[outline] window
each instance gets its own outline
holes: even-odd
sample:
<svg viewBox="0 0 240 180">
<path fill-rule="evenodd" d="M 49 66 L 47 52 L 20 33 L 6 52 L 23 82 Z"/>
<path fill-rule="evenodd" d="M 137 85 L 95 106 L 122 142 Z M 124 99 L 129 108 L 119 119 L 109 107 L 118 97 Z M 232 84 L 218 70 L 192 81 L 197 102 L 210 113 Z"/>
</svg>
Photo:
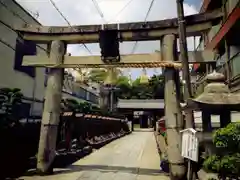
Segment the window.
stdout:
<svg viewBox="0 0 240 180">
<path fill-rule="evenodd" d="M 30 41 L 18 39 L 16 41 L 15 61 L 14 66 L 14 70 L 16 70 L 24 73 L 34 78 L 35 76 L 35 69 L 34 67 L 22 66 L 23 56 L 26 55 L 36 55 L 37 51 L 36 47 L 36 43 L 32 42 L 34 41 Z"/>
<path fill-rule="evenodd" d="M 240 75 L 240 51 L 239 53 L 232 57 L 232 59 L 230 61 L 231 75 L 232 79 L 233 78 Z"/>
</svg>

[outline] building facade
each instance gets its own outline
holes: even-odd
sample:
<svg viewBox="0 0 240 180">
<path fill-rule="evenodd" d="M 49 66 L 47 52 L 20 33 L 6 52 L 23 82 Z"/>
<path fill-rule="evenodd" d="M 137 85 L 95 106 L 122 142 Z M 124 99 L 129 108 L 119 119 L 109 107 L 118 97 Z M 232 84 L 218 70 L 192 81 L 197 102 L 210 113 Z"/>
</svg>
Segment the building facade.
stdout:
<svg viewBox="0 0 240 180">
<path fill-rule="evenodd" d="M 193 69 L 194 73 L 199 73 L 197 81 L 200 82 L 206 74 L 210 72 L 214 69 L 219 72 L 224 73 L 227 79 L 226 83 L 227 82 L 232 92 L 236 92 L 240 91 L 240 0 L 204 0 L 202 7 L 200 11 L 202 13 L 210 11 L 221 8 L 223 10 L 224 16 L 223 20 L 214 23 L 212 29 L 202 35 L 200 43 L 198 49 L 207 49 L 215 51 L 215 57 L 216 63 L 209 65 L 203 65 L 195 64 Z M 201 86 L 199 91 L 202 91 Z"/>
<path fill-rule="evenodd" d="M 17 3 L 13 0 L 0 0 L 0 67 L 0 88 L 20 88 L 24 96 L 24 101 L 28 112 L 32 115 L 36 115 L 38 116 L 42 114 L 43 103 L 45 87 L 46 77 L 46 69 L 44 68 L 25 67 L 21 66 L 22 60 L 23 55 L 32 55 L 41 54 L 46 55 L 46 46 L 34 44 L 33 42 L 23 41 L 18 35 L 14 29 L 15 26 L 21 26 L 26 23 L 31 24 L 40 24 L 37 20 Z M 74 98 L 78 100 L 86 100 L 94 104 L 98 104 L 98 94 L 94 93 L 90 91 L 86 88 L 74 85 L 74 89 L 71 90 L 71 93 L 63 91 L 63 97 L 68 98 Z"/>
<path fill-rule="evenodd" d="M 68 75 L 66 74 L 64 79 L 63 88 L 63 98 L 71 98 L 76 100 L 80 102 L 84 101 L 87 102 L 91 103 L 92 105 L 99 106 L 99 93 L 96 88 L 94 88 L 87 84 L 76 82 L 72 76 L 73 75 Z"/>
<path fill-rule="evenodd" d="M 201 8 L 200 13 L 202 13 L 214 10 L 221 8 L 224 14 L 223 20 L 215 22 L 212 27 L 208 32 L 203 33 L 200 39 L 200 43 L 197 49 L 202 50 L 206 49 L 214 51 L 215 55 L 214 63 L 210 64 L 194 64 L 192 71 L 192 81 L 194 78 L 193 91 L 195 97 L 204 91 L 204 87 L 206 82 L 204 80 L 205 76 L 215 70 L 225 75 L 227 83 L 231 92 L 234 93 L 240 92 L 240 0 L 204 0 Z M 212 126 L 220 127 L 219 115 L 211 115 Z M 232 122 L 239 121 L 240 116 L 240 112 L 231 112 L 231 118 Z M 199 112 L 195 112 L 195 123 L 200 122 L 202 117 Z M 197 128 L 201 128 L 200 126 Z"/>
</svg>

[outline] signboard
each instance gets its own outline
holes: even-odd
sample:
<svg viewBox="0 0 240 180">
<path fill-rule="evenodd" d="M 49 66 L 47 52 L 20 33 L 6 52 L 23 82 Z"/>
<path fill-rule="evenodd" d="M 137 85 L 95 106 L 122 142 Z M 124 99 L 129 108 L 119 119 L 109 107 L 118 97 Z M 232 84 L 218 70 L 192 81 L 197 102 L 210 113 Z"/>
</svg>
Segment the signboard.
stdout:
<svg viewBox="0 0 240 180">
<path fill-rule="evenodd" d="M 195 130 L 191 128 L 187 129 L 180 131 L 182 134 L 182 148 L 181 155 L 186 158 L 196 162 L 198 161 L 198 138 L 196 136 L 196 130 Z"/>
<path fill-rule="evenodd" d="M 134 111 L 134 116 L 139 116 L 144 114 L 144 111 Z"/>
</svg>

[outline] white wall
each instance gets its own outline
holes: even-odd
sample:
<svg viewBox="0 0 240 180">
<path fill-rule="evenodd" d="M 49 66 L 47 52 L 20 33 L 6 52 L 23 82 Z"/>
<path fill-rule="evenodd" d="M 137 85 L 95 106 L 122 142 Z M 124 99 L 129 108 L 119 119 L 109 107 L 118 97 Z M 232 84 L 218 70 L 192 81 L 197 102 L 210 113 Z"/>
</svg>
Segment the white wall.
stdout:
<svg viewBox="0 0 240 180">
<path fill-rule="evenodd" d="M 0 7 L 0 87 L 17 88 L 21 89 L 25 97 L 37 99 L 43 101 L 45 89 L 44 85 L 45 73 L 45 68 L 36 68 L 36 76 L 37 77 L 33 78 L 22 72 L 14 70 L 15 52 L 16 38 L 18 37 L 16 32 L 10 29 L 23 26 L 26 22 L 29 24 L 39 24 L 35 19 L 22 8 L 13 0 L 1 0 Z M 31 111 L 33 115 L 41 115 L 42 111 L 43 103 L 39 102 L 35 102 L 27 101 L 32 103 L 32 107 Z M 81 101 L 81 99 L 77 98 L 63 92 L 63 98 L 73 98 L 77 100 Z M 46 52 L 42 49 L 38 47 L 37 49 L 37 53 L 46 55 Z M 41 45 L 42 48 L 47 49 L 46 45 Z M 2 43 L 1 41 L 5 42 L 6 44 Z"/>
<path fill-rule="evenodd" d="M 0 42 L 0 86 L 3 87 L 16 88 L 20 88 L 25 96 L 30 98 L 34 97 L 40 100 L 43 100 L 44 94 L 44 72 L 45 72 L 44 68 L 37 68 L 36 73 L 36 78 L 33 78 L 21 72 L 14 70 L 14 64 L 15 52 L 14 50 L 16 42 L 17 34 L 12 30 L 0 22 L 0 41 L 6 42 L 10 47 Z M 21 19 L 23 19 L 30 24 L 37 24 L 39 23 L 28 14 L 17 4 L 12 0 L 0 0 L 6 7 L 0 4 L 0 20 L 6 24 L 11 26 L 13 28 L 17 26 L 22 26 L 25 22 Z M 34 107 L 33 112 L 37 113 L 37 114 L 41 113 L 42 107 L 42 103 L 35 103 L 33 107 Z M 46 53 L 38 48 L 36 53 Z"/>
</svg>

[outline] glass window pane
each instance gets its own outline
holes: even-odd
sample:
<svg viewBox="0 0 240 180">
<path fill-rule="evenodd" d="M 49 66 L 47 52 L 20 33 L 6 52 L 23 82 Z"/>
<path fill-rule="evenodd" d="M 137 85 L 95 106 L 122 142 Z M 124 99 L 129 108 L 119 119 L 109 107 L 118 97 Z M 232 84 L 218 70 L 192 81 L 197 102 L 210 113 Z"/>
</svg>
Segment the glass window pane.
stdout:
<svg viewBox="0 0 240 180">
<path fill-rule="evenodd" d="M 235 77 L 239 75 L 240 73 L 240 53 L 237 54 L 237 55 L 232 58 L 231 63 L 232 73 L 232 77 Z"/>
</svg>

